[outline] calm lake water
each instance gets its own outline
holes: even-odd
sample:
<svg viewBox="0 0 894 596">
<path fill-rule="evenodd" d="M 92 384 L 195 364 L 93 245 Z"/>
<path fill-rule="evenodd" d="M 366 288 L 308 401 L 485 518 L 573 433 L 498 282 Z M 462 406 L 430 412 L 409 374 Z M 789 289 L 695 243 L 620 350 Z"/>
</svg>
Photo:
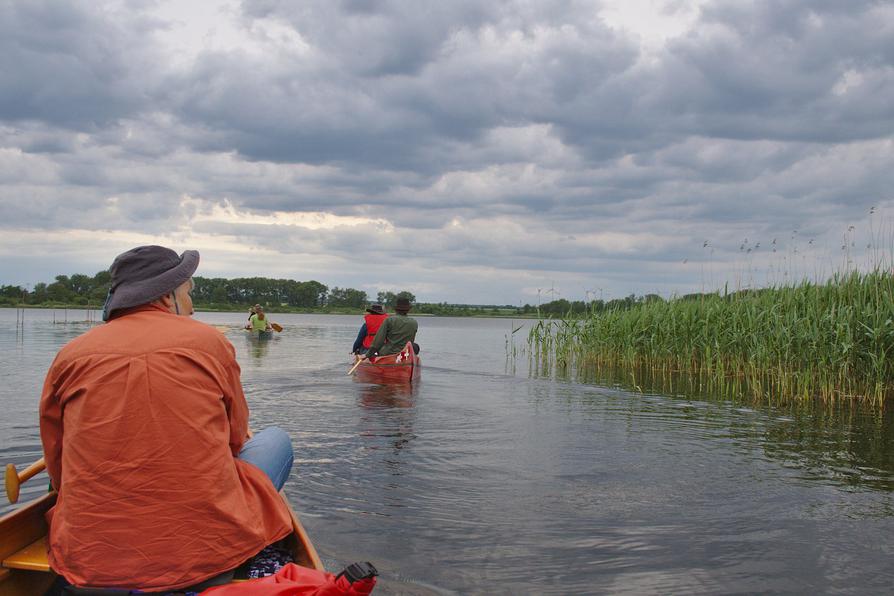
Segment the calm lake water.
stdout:
<svg viewBox="0 0 894 596">
<path fill-rule="evenodd" d="M 724 401 L 671 396 L 530 376 L 524 356 L 508 361 L 507 338 L 518 321 L 419 317 L 423 364 L 421 382 L 411 387 L 362 384 L 348 376 L 349 350 L 361 322 L 360 316 L 272 315 L 286 329 L 267 342 L 250 341 L 240 329 L 242 313 L 198 313 L 197 319 L 231 328 L 225 333 L 236 347 L 254 428 L 277 424 L 292 434 L 297 462 L 285 490 L 331 572 L 355 560 L 371 560 L 381 572 L 378 594 L 556 594 L 891 593 L 894 585 L 894 426 L 893 415 L 850 409 L 748 407 Z M 0 310 L 0 463 L 28 464 L 42 455 L 36 418 L 42 379 L 58 348 L 89 328 L 83 311 L 25 311 L 24 327 L 18 328 L 15 309 Z M 24 486 L 23 501 L 46 490 L 46 475 Z M 515 336 L 521 346 L 524 329 Z"/>
</svg>

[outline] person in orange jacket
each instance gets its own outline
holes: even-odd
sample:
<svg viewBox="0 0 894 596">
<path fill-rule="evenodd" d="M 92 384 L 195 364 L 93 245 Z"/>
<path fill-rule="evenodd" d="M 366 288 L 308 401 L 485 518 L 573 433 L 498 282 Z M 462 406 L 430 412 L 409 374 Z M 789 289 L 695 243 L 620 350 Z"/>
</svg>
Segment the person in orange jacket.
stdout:
<svg viewBox="0 0 894 596">
<path fill-rule="evenodd" d="M 233 570 L 266 546 L 291 533 L 290 511 L 279 493 L 294 462 L 291 441 L 285 432 L 273 426 L 253 435 L 249 430 L 249 413 L 232 344 L 215 328 L 192 319 L 192 276 L 199 263 L 199 253 L 190 249 L 181 254 L 160 246 L 140 246 L 117 256 L 111 267 L 111 288 L 102 314 L 106 324 L 91 329 L 62 348 L 47 373 L 40 404 L 40 432 L 48 472 L 59 499 L 49 514 L 48 557 L 52 569 L 73 586 L 130 588 L 151 592 L 188 589 L 194 591 L 229 581 Z"/>
</svg>

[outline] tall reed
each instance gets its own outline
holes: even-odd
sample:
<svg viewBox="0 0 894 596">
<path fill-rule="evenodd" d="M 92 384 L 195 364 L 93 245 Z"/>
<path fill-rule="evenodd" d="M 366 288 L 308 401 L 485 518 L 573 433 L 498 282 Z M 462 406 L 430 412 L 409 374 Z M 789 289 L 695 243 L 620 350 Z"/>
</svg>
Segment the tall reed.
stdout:
<svg viewBox="0 0 894 596">
<path fill-rule="evenodd" d="M 652 374 L 689 374 L 718 387 L 731 386 L 751 397 L 786 400 L 818 397 L 827 401 L 854 399 L 882 404 L 894 394 L 894 274 L 879 269 L 868 273 L 855 272 L 836 275 L 822 285 L 805 281 L 798 285 L 722 294 L 707 294 L 695 299 L 643 302 L 629 309 L 594 313 L 583 319 L 545 320 L 532 328 L 528 339 L 533 357 L 541 369 L 574 367 L 607 369 L 648 370 Z"/>
</svg>

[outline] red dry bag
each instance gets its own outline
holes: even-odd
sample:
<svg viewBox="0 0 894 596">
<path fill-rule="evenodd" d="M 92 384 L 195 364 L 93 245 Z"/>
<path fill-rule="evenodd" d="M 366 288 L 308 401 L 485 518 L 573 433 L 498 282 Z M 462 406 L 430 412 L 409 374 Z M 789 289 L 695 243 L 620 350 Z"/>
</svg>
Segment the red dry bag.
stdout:
<svg viewBox="0 0 894 596">
<path fill-rule="evenodd" d="M 378 573 L 372 563 L 352 563 L 337 576 L 327 572 L 302 567 L 292 563 L 288 563 L 273 575 L 248 581 L 209 588 L 202 592 L 200 596 L 365 596 L 371 593 L 375 585 Z"/>
</svg>

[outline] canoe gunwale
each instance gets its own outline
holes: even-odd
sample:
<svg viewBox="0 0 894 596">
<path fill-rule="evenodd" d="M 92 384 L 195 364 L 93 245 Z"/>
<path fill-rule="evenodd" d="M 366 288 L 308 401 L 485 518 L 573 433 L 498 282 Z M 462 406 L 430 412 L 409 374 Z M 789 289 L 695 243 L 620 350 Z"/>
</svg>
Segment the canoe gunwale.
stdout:
<svg viewBox="0 0 894 596">
<path fill-rule="evenodd" d="M 394 362 L 400 352 L 377 357 L 373 360 L 367 360 L 360 362 L 356 369 L 359 378 L 374 382 L 385 381 L 412 382 L 419 379 L 421 364 L 421 360 L 414 350 L 411 342 L 407 342 L 401 352 L 408 352 L 408 358 L 403 362 Z"/>
<path fill-rule="evenodd" d="M 36 593 L 43 593 L 58 575 L 52 569 L 38 571 L 19 567 L 6 566 L 4 561 L 39 541 L 45 543 L 48 529 L 44 514 L 56 503 L 57 493 L 53 491 L 27 503 L 0 518 L 0 559 L 4 564 L 0 565 L 0 596 L 30 596 L 38 586 L 44 586 Z M 291 553 L 294 560 L 297 565 L 321 571 L 325 569 L 317 551 L 283 491 L 279 492 L 289 511 L 292 529 L 291 533 L 276 543 L 284 545 Z"/>
</svg>

